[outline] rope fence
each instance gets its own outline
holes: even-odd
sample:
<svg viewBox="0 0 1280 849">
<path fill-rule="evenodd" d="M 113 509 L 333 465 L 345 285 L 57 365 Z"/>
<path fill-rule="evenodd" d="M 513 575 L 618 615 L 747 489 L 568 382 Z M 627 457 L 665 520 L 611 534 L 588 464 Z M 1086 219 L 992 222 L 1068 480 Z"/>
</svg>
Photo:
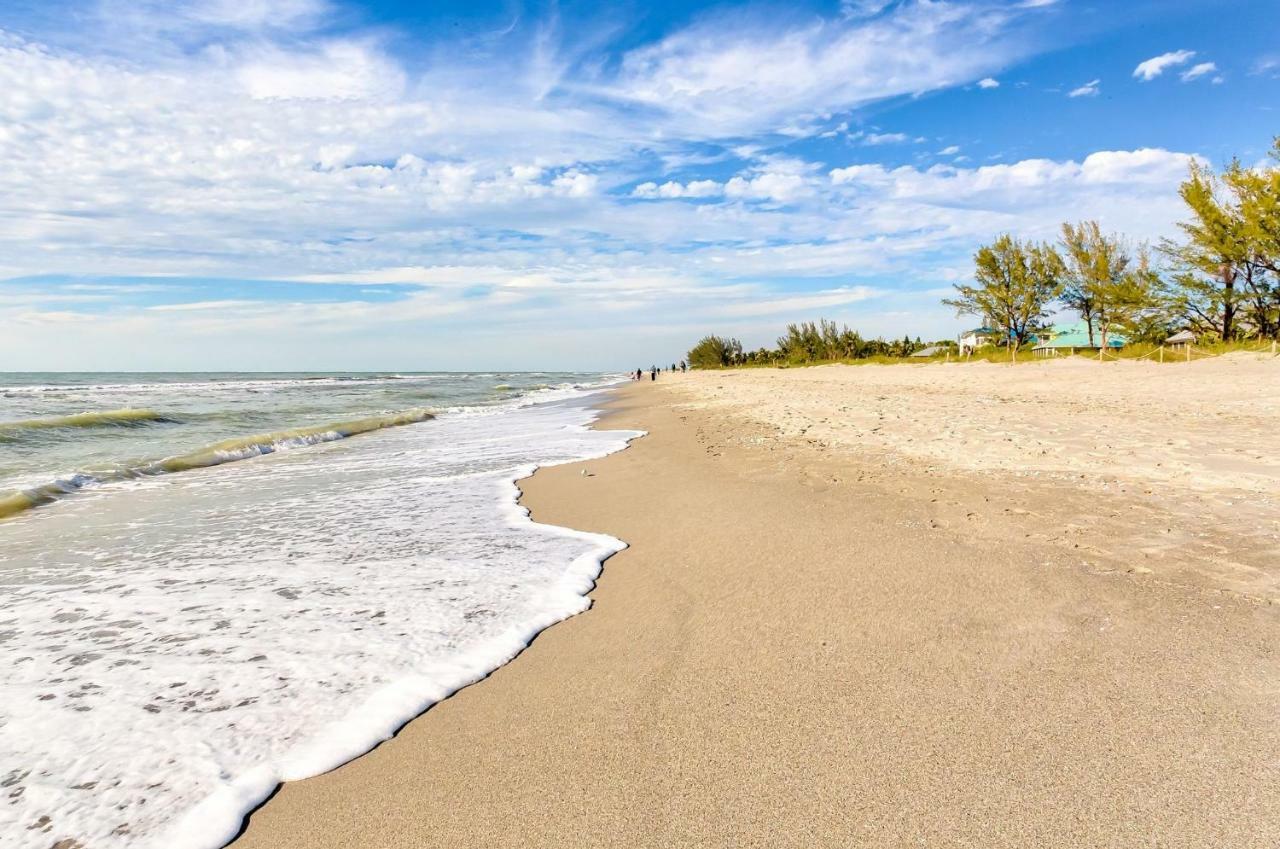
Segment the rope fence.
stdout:
<svg viewBox="0 0 1280 849">
<path fill-rule="evenodd" d="M 1228 351 L 1214 351 L 1189 344 L 1174 346 L 1160 346 L 1156 349 L 1141 356 L 1133 357 L 1124 357 L 1109 351 L 1099 350 L 1098 361 L 1139 361 L 1151 358 L 1162 363 L 1168 358 L 1172 361 L 1182 361 L 1189 362 L 1195 359 L 1203 359 L 1214 358 L 1237 352 L 1268 353 L 1275 356 L 1278 352 L 1276 339 L 1253 346 L 1238 347 Z"/>
<path fill-rule="evenodd" d="M 1127 361 L 1136 362 L 1150 359 L 1160 363 L 1169 362 L 1189 362 L 1195 359 L 1208 359 L 1241 352 L 1269 354 L 1273 356 L 1280 356 L 1280 343 L 1275 339 L 1248 346 L 1235 347 L 1230 350 L 1215 351 L 1189 344 L 1168 346 L 1162 345 L 1147 353 L 1140 356 L 1122 356 L 1108 350 L 1099 349 L 1097 359 L 1101 361 Z M 969 363 L 977 352 L 970 351 L 963 354 L 946 351 L 944 362 Z M 1010 357 L 1007 364 L 1014 365 L 1020 360 Z"/>
</svg>

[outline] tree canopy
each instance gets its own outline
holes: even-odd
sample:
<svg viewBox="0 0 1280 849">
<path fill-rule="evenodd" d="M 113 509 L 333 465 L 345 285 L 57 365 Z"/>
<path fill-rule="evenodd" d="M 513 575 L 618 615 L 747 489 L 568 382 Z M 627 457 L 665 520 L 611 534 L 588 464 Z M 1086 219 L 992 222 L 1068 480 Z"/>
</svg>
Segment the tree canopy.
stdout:
<svg viewBox="0 0 1280 849">
<path fill-rule="evenodd" d="M 957 313 L 978 316 L 1004 332 L 1010 343 L 1015 349 L 1026 342 L 1047 315 L 1050 305 L 1061 294 L 1065 272 L 1062 260 L 1052 246 L 1019 240 L 1006 233 L 998 237 L 992 245 L 980 247 L 975 256 L 975 284 L 955 284 L 957 295 L 942 302 L 957 309 Z"/>
<path fill-rule="evenodd" d="M 687 354 L 687 361 L 692 368 L 719 368 L 739 364 L 744 360 L 740 341 L 731 337 L 721 337 L 714 335 L 709 335 L 702 338 Z"/>
<path fill-rule="evenodd" d="M 1280 334 L 1280 137 L 1273 142 L 1271 167 L 1249 168 L 1234 160 L 1220 175 L 1200 164 L 1193 164 L 1189 178 L 1179 188 L 1191 217 L 1179 225 L 1184 237 L 1179 241 L 1166 240 L 1160 248 L 1175 270 L 1163 286 L 1168 309 L 1183 325 L 1227 340 L 1243 336 L 1274 337 Z"/>
</svg>

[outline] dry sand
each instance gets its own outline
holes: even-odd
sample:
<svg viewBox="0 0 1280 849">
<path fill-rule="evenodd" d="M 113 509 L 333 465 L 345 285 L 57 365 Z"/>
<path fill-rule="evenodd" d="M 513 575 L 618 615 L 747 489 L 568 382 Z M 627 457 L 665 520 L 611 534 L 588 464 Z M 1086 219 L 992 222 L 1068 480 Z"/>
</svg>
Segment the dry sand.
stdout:
<svg viewBox="0 0 1280 849">
<path fill-rule="evenodd" d="M 538 520 L 614 534 L 633 545 L 608 562 L 591 611 L 547 630 L 515 661 L 435 707 L 370 754 L 324 776 L 287 785 L 253 817 L 236 847 L 904 847 L 1274 847 L 1280 844 L 1280 642 L 1276 516 L 1265 472 L 1241 479 L 1200 474 L 1222 468 L 1220 459 L 1275 465 L 1279 363 L 1217 362 L 1217 369 L 1101 367 L 866 367 L 703 374 L 629 386 L 601 426 L 649 429 L 629 450 L 598 461 L 542 470 L 523 485 Z M 1133 403 L 1187 414 L 1147 427 Z M 1121 405 L 1109 431 L 1092 427 L 1095 404 Z M 1193 379 L 1212 397 L 1187 411 Z M 1097 458 L 1081 468 L 1068 448 L 1085 445 Z M 932 436 L 945 420 L 961 447 Z M 1248 528 L 1230 507 L 1272 523 Z M 1152 439 L 1175 439 L 1168 453 Z"/>
</svg>

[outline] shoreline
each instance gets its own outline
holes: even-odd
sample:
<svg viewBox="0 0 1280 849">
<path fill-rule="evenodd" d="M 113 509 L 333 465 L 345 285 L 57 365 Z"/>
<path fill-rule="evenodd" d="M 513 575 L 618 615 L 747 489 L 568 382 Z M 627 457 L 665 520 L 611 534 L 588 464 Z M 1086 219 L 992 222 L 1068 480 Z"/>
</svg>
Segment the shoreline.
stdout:
<svg viewBox="0 0 1280 849">
<path fill-rule="evenodd" d="M 813 446 L 725 412 L 695 409 L 676 379 L 622 387 L 595 428 L 647 430 L 650 435 L 603 459 L 540 469 L 519 484 L 533 520 L 616 537 L 631 546 L 609 559 L 592 595 L 592 609 L 542 632 L 519 658 L 418 716 L 378 749 L 325 775 L 286 785 L 251 817 L 236 847 L 491 845 L 495 846 L 897 846 L 917 840 L 932 845 L 1026 846 L 1273 845 L 1280 836 L 1280 747 L 1274 606 L 1217 586 L 1084 563 L 1028 535 L 1026 518 L 989 507 L 1003 484 Z M 1058 483 L 1042 480 L 1021 490 L 1041 516 L 1077 509 Z"/>
<path fill-rule="evenodd" d="M 520 505 L 517 482 L 545 464 L 601 456 L 623 448 L 633 434 L 592 431 L 597 397 L 573 384 L 504 399 L 488 388 L 492 380 L 466 378 L 454 394 L 499 398 L 494 410 L 448 415 L 418 429 L 400 428 L 338 446 L 317 447 L 105 489 L 7 525 L 3 560 L 10 565 L 7 614 L 8 644 L 6 727 L 2 748 L 23 768 L 8 776 L 9 817 L 19 846 L 46 849 L 51 845 L 221 847 L 240 833 L 246 815 L 285 781 L 321 774 L 369 751 L 433 703 L 511 659 L 544 627 L 583 610 L 602 560 L 622 546 L 620 540 L 534 523 Z M 358 389 L 340 405 L 365 403 L 369 395 Z"/>
</svg>

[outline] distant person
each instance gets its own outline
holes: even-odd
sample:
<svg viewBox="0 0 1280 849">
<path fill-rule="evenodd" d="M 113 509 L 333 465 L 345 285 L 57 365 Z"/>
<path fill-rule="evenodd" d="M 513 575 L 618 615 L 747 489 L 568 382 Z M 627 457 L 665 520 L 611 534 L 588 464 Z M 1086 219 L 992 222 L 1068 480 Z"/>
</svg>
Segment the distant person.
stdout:
<svg viewBox="0 0 1280 849">
<path fill-rule="evenodd" d="M 642 379 L 642 369 L 637 369 L 634 374 L 634 379 L 638 381 Z"/>
<path fill-rule="evenodd" d="M 658 371 L 656 366 L 652 366 L 650 371 L 651 381 L 656 381 L 657 371 Z"/>
<path fill-rule="evenodd" d="M 687 365 L 685 361 L 680 361 L 679 365 L 681 373 L 685 373 L 687 370 Z"/>
</svg>

